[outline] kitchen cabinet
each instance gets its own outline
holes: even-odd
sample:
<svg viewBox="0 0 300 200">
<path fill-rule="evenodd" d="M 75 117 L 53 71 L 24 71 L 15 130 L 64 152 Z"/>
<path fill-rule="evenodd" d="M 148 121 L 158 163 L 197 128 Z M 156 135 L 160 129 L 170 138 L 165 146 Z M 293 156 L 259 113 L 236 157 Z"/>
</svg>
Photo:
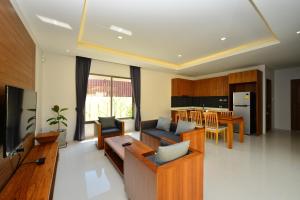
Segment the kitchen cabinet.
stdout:
<svg viewBox="0 0 300 200">
<path fill-rule="evenodd" d="M 259 70 L 253 70 L 249 71 L 246 71 L 242 72 L 232 73 L 228 75 L 228 83 L 231 84 L 247 83 L 252 82 L 257 82 L 259 78 Z"/>
<path fill-rule="evenodd" d="M 228 91 L 229 93 L 228 86 L 228 77 L 226 76 L 222 76 L 220 77 L 216 77 L 207 79 L 203 79 L 195 81 L 194 97 L 195 96 L 228 96 Z"/>
<path fill-rule="evenodd" d="M 177 78 L 173 79 L 172 80 L 172 96 L 193 96 L 194 90 L 194 81 L 190 80 L 183 79 Z"/>
</svg>

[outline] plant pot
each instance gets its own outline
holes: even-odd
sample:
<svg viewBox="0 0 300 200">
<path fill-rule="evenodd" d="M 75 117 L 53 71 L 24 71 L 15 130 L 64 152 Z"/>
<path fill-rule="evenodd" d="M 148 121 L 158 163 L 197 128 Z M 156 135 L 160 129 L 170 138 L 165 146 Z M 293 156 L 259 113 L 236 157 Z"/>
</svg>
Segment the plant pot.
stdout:
<svg viewBox="0 0 300 200">
<path fill-rule="evenodd" d="M 59 144 L 59 148 L 62 148 L 67 147 L 67 143 L 66 138 L 67 134 L 66 129 L 61 129 L 63 130 L 59 130 L 59 136 L 57 140 Z"/>
</svg>

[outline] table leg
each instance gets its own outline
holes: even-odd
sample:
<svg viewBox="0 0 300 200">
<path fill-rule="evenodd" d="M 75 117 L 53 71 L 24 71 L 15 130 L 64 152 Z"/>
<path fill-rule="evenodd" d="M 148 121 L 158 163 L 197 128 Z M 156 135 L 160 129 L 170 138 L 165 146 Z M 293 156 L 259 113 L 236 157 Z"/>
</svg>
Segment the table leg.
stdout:
<svg viewBox="0 0 300 200">
<path fill-rule="evenodd" d="M 233 143 L 233 123 L 229 122 L 228 124 L 227 122 L 227 147 L 230 149 L 232 149 Z"/>
<path fill-rule="evenodd" d="M 239 123 L 239 139 L 240 143 L 243 143 L 244 141 L 244 120 L 240 120 Z"/>
</svg>

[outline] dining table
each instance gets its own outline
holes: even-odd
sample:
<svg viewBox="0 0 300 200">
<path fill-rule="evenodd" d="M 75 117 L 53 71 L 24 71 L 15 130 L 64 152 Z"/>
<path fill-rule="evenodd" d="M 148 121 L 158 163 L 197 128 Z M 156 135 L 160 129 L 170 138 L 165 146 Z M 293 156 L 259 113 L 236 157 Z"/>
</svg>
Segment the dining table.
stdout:
<svg viewBox="0 0 300 200">
<path fill-rule="evenodd" d="M 239 124 L 239 142 L 242 143 L 244 142 L 244 120 L 242 116 L 231 116 L 229 117 L 220 117 L 219 119 L 219 123 L 228 125 L 227 126 L 227 147 L 230 149 L 234 148 L 233 147 L 233 141 L 234 137 L 233 132 L 233 128 L 234 124 Z"/>
</svg>

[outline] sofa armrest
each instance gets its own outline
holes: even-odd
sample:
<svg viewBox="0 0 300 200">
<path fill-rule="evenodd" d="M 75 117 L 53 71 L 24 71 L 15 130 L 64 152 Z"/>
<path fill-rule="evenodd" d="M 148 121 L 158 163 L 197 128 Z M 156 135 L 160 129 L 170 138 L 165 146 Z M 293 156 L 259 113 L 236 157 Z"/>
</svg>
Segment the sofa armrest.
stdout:
<svg viewBox="0 0 300 200">
<path fill-rule="evenodd" d="M 157 128 L 156 127 L 158 120 L 149 120 L 147 121 L 142 121 L 141 124 L 141 130 L 149 129 L 153 128 Z"/>
<path fill-rule="evenodd" d="M 125 130 L 124 122 L 116 119 L 115 121 L 116 127 L 120 129 L 122 133 L 123 136 L 124 134 L 124 130 L 125 132 L 124 128 Z"/>
<path fill-rule="evenodd" d="M 180 135 L 180 141 L 183 141 L 190 140 L 190 147 L 202 153 L 206 152 L 205 151 L 205 135 L 204 128 L 196 128 L 196 129 L 182 133 Z"/>
<path fill-rule="evenodd" d="M 102 133 L 102 127 L 101 123 L 97 120 L 94 121 L 94 122 L 97 132 L 98 137 L 100 135 L 101 137 Z"/>
</svg>

